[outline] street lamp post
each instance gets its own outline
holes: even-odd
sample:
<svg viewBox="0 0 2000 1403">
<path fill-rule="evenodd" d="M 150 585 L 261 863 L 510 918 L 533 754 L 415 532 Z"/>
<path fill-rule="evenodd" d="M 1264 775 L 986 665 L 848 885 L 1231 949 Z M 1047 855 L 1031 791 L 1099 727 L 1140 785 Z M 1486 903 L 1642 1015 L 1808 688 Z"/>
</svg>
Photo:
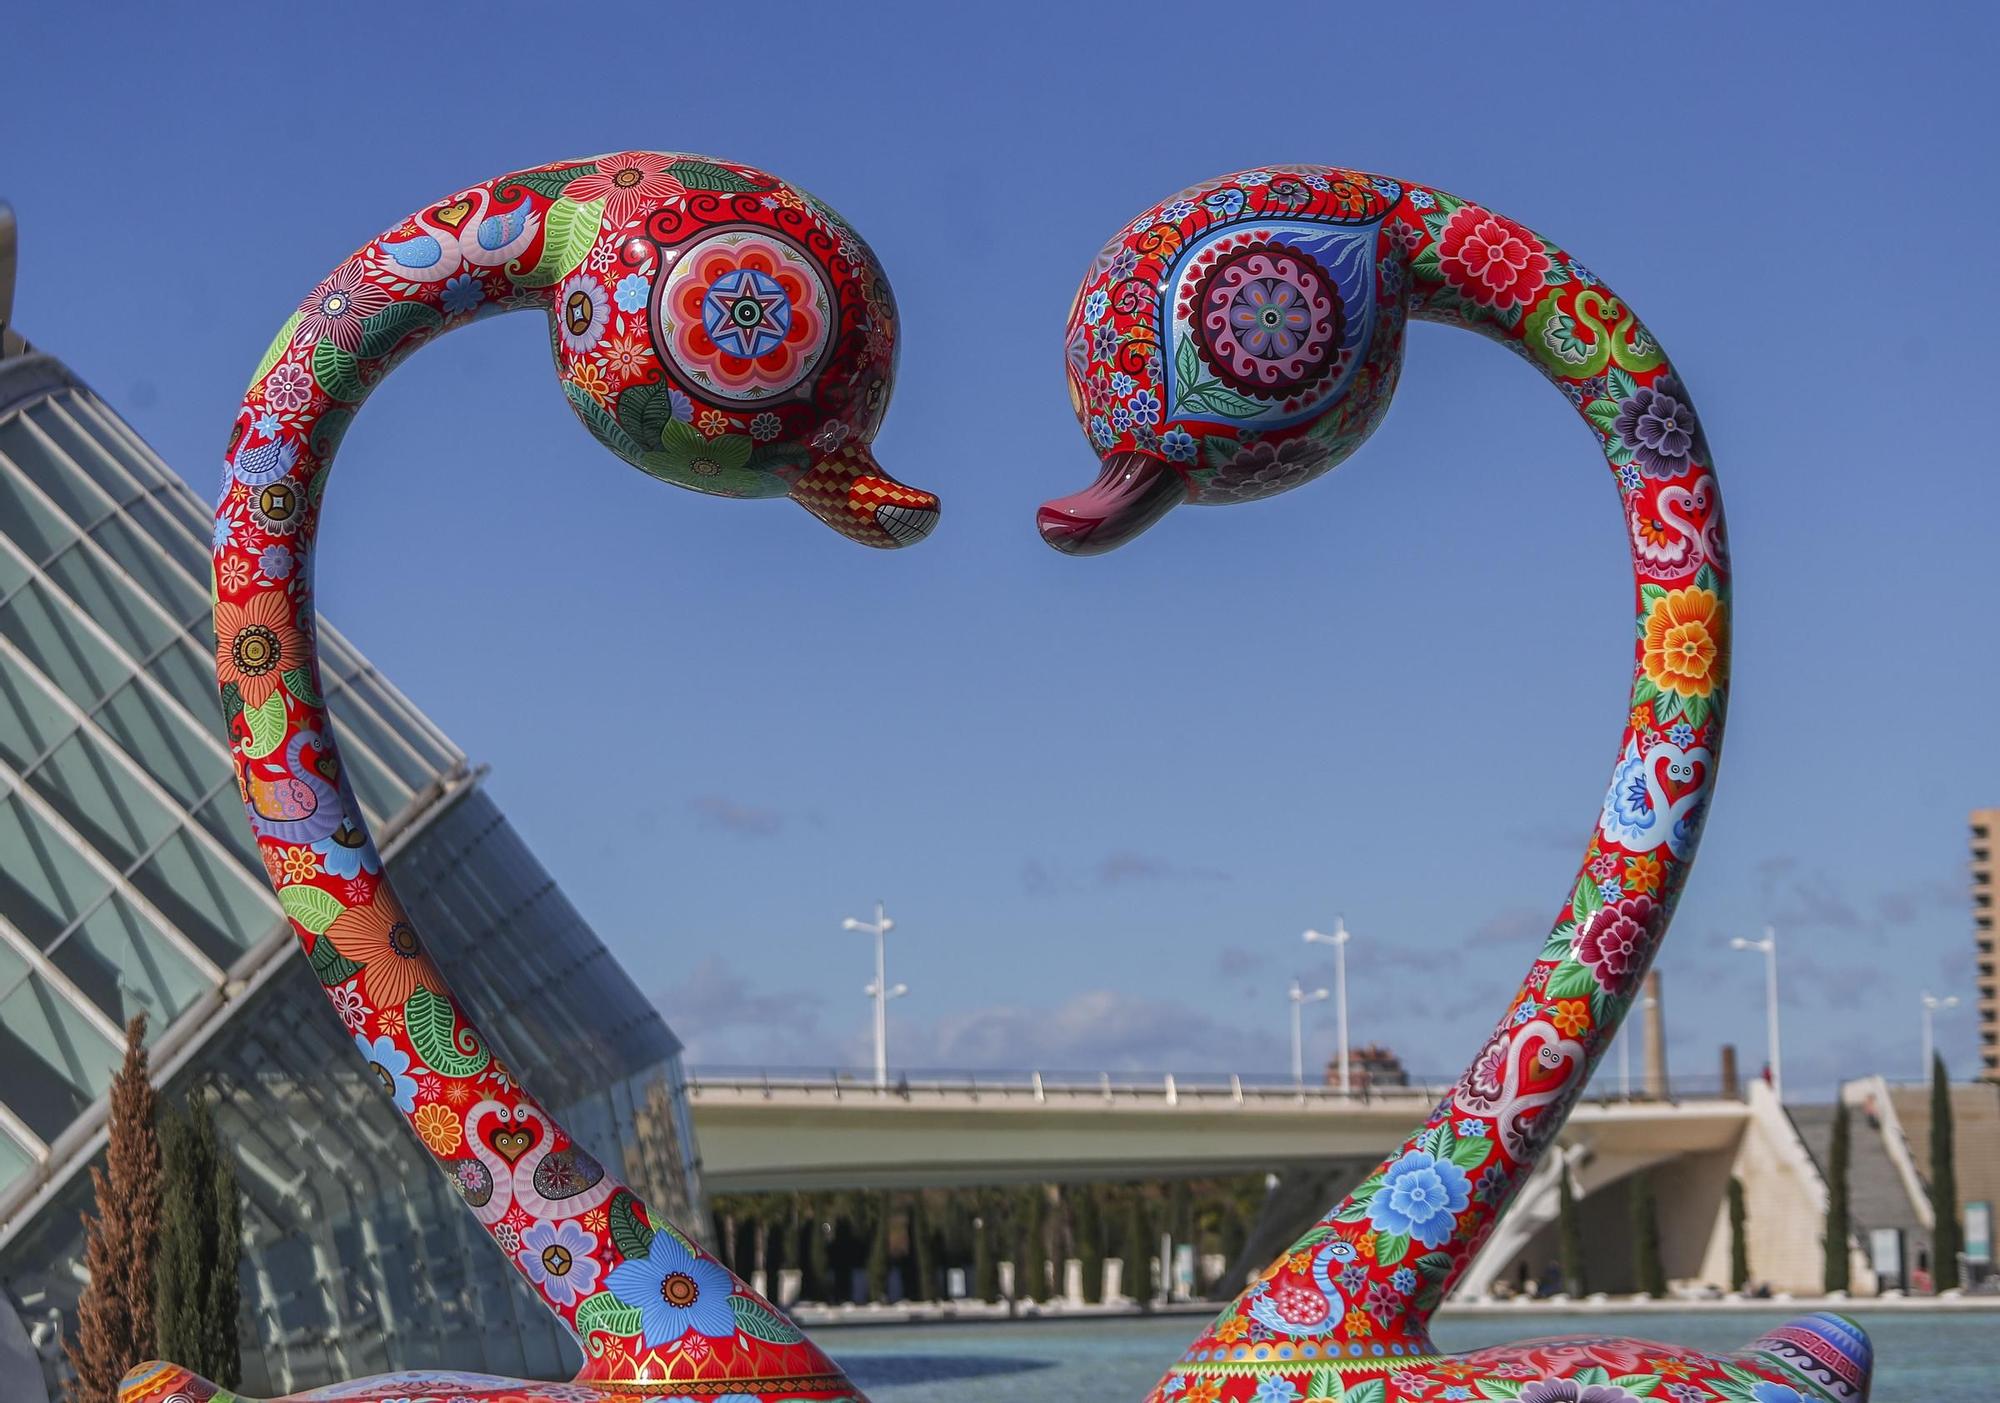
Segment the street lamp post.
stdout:
<svg viewBox="0 0 2000 1403">
<path fill-rule="evenodd" d="M 1922 1013 L 1922 1055 L 1923 1077 L 1927 1079 L 1931 1077 L 1934 1051 L 1934 1036 L 1933 1019 L 1937 1011 L 1954 1007 L 1960 1002 L 1958 996 L 1953 995 L 1940 998 L 1925 992 L 1921 995 Z"/>
<path fill-rule="evenodd" d="M 1777 947 L 1774 927 L 1767 925 L 1763 939 L 1753 940 L 1737 936 L 1731 940 L 1731 949 L 1761 952 L 1765 956 L 1768 1050 L 1768 1059 L 1772 1089 L 1775 1098 L 1782 1104 L 1782 1082 L 1777 959 Z"/>
<path fill-rule="evenodd" d="M 1329 990 L 1321 988 L 1308 992 L 1304 990 L 1298 980 L 1294 978 L 1289 987 L 1289 998 L 1291 1003 L 1292 1065 L 1295 1086 L 1302 1094 L 1304 1082 L 1303 1048 L 1302 1041 L 1302 1009 L 1305 1004 L 1323 1001 L 1330 997 Z"/>
<path fill-rule="evenodd" d="M 1341 1093 L 1346 1094 L 1351 1090 L 1349 1063 L 1350 1059 L 1345 951 L 1350 935 L 1341 916 L 1336 918 L 1335 930 L 1331 935 L 1308 929 L 1302 937 L 1306 944 L 1329 944 L 1335 948 L 1336 970 L 1338 1047 L 1338 1074 Z"/>
<path fill-rule="evenodd" d="M 878 900 L 875 906 L 875 921 L 867 922 L 847 917 L 842 923 L 843 930 L 868 932 L 874 936 L 875 974 L 874 981 L 865 987 L 864 993 L 874 1000 L 874 1035 L 875 1083 L 878 1090 L 887 1090 L 886 1011 L 888 1002 L 909 993 L 907 985 L 900 983 L 890 987 L 886 981 L 885 956 L 885 935 L 894 928 L 894 922 L 886 916 L 884 904 Z"/>
</svg>

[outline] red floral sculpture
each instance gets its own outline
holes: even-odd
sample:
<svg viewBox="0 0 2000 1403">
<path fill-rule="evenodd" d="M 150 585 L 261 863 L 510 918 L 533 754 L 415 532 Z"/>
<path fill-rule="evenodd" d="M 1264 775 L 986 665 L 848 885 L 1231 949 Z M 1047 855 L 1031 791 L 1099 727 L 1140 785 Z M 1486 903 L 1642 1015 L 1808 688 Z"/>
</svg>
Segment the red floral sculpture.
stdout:
<svg viewBox="0 0 2000 1403">
<path fill-rule="evenodd" d="M 1657 343 L 1624 303 L 1564 251 L 1508 219 L 1443 192 L 1357 171 L 1285 165 L 1209 180 L 1143 213 L 1100 251 L 1078 293 L 1068 324 L 1067 355 L 1072 403 L 1103 464 L 1095 485 L 1041 508 L 1038 525 L 1049 543 L 1071 554 L 1098 554 L 1129 540 L 1178 505 L 1256 500 L 1302 484 L 1347 458 L 1382 420 L 1398 375 L 1408 317 L 1460 324 L 1506 344 L 1547 374 L 1586 420 L 1612 468 L 1635 568 L 1637 644 L 1629 712 L 1617 764 L 1579 875 L 1526 979 L 1455 1089 L 1396 1151 L 1246 1289 L 1154 1391 L 1154 1403 L 1382 1403 L 1474 1397 L 1535 1403 L 1863 1402 L 1871 1352 L 1858 1326 L 1824 1313 L 1783 1326 L 1727 1359 L 1631 1340 L 1545 1341 L 1446 1359 L 1432 1345 L 1427 1322 L 1562 1125 L 1656 951 L 1694 855 L 1719 756 L 1728 678 L 1728 557 L 1712 462 L 1691 402 Z"/>
<path fill-rule="evenodd" d="M 920 540 L 936 522 L 937 498 L 888 478 L 867 447 L 887 407 L 897 322 L 890 288 L 868 245 L 825 204 L 763 172 L 706 157 L 634 152 L 520 171 L 446 197 L 367 244 L 313 289 L 264 354 L 236 420 L 214 532 L 218 682 L 243 795 L 268 873 L 308 960 L 371 1071 L 495 1242 L 585 1349 L 579 1383 L 548 1385 L 426 1371 L 365 1380 L 298 1397 L 565 1400 L 681 1395 L 803 1399 L 855 1398 L 856 1390 L 791 1321 L 632 1193 L 564 1131 L 493 1056 L 401 907 L 348 782 L 325 706 L 315 650 L 310 565 L 327 469 L 355 410 L 380 378 L 424 342 L 490 313 L 533 307 L 548 314 L 563 391 L 589 431 L 626 461 L 673 484 L 735 497 L 790 497 L 852 540 L 887 549 Z M 122 1398 L 201 1403 L 216 1387 L 170 1364 L 135 1370 Z"/>
</svg>

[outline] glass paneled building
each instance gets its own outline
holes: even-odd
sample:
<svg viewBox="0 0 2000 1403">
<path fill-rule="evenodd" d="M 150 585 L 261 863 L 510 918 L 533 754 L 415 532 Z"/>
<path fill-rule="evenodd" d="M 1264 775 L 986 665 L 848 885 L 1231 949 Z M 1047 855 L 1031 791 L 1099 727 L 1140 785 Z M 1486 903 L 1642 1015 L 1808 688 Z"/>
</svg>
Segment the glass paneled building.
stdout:
<svg viewBox="0 0 2000 1403">
<path fill-rule="evenodd" d="M 209 507 L 60 362 L 31 348 L 10 328 L 12 225 L 0 206 L 0 1313 L 12 1308 L 42 1357 L 51 1395 L 83 1278 L 79 1213 L 90 1205 L 88 1166 L 103 1153 L 107 1086 L 120 1060 L 125 1022 L 144 1012 L 155 1079 L 169 1099 L 210 1087 L 245 1196 L 241 1335 L 248 1392 L 283 1392 L 366 1373 L 433 1364 L 557 1378 L 578 1365 L 573 1347 L 468 1214 L 378 1088 L 293 943 L 247 829 L 219 719 L 213 673 Z M 696 1221 L 700 1186 L 676 1040 L 483 790 L 479 770 L 330 625 L 320 624 L 324 684 L 350 774 L 405 902 L 499 1054 L 606 1165 L 680 1222 Z"/>
</svg>

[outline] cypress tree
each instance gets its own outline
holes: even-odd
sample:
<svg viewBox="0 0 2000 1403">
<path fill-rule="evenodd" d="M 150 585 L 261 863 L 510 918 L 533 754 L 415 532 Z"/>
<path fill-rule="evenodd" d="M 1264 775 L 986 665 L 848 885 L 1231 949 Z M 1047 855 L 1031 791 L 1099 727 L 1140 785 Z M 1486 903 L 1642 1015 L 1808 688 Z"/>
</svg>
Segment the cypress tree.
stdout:
<svg viewBox="0 0 2000 1403">
<path fill-rule="evenodd" d="M 805 1298 L 832 1305 L 839 1299 L 834 1287 L 830 1257 L 831 1225 L 824 1220 L 822 1206 L 816 1199 L 808 1199 L 806 1251 L 804 1255 L 804 1271 L 810 1279 L 811 1295 Z"/>
<path fill-rule="evenodd" d="M 128 1023 L 123 1065 L 111 1084 L 106 1165 L 91 1168 L 96 1215 L 84 1214 L 85 1262 L 89 1279 L 79 1300 L 77 1329 L 65 1346 L 74 1375 L 70 1396 L 77 1403 L 114 1403 L 120 1381 L 130 1368 L 156 1356 L 155 1307 L 155 1264 L 160 1212 L 160 1150 L 154 1123 L 155 1103 L 144 1039 L 146 1020 L 142 1013 Z"/>
<path fill-rule="evenodd" d="M 1021 1206 L 1019 1229 L 1022 1250 L 1017 1254 L 1017 1277 L 1015 1294 L 1018 1299 L 1041 1301 L 1049 1299 L 1049 1263 L 1046 1242 L 1047 1227 L 1044 1195 L 1038 1187 L 1029 1190 Z"/>
<path fill-rule="evenodd" d="M 1730 1229 L 1730 1284 L 1732 1290 L 1740 1292 L 1746 1288 L 1749 1280 L 1749 1269 L 1747 1251 L 1746 1210 L 1742 1181 L 1732 1175 L 1728 1185 L 1728 1210 Z"/>
<path fill-rule="evenodd" d="M 1077 1194 L 1073 1228 L 1077 1255 L 1080 1259 L 1082 1280 L 1081 1286 L 1084 1302 L 1092 1304 L 1102 1303 L 1104 1297 L 1104 1251 L 1103 1234 L 1098 1202 L 1099 1191 L 1096 1185 L 1083 1185 Z"/>
<path fill-rule="evenodd" d="M 1937 1291 L 1956 1289 L 1960 1284 L 1959 1259 L 1962 1245 L 1955 1172 L 1953 1115 L 1947 1072 L 1941 1056 L 1933 1055 L 1930 1142 L 1930 1196 L 1934 1219 L 1933 1236 L 1934 1280 Z"/>
<path fill-rule="evenodd" d="M 973 1294 L 979 1299 L 991 1305 L 1000 1301 L 999 1275 L 990 1240 L 995 1230 L 989 1203 L 976 1202 L 973 1224 Z"/>
<path fill-rule="evenodd" d="M 190 1098 L 185 1114 L 170 1114 L 161 1133 L 162 1215 L 156 1271 L 155 1317 L 158 1352 L 231 1389 L 241 1373 L 238 1331 L 238 1273 L 240 1257 L 239 1192 L 231 1159 L 219 1147 L 208 1097 L 198 1092 Z"/>
<path fill-rule="evenodd" d="M 873 1227 L 866 1265 L 868 1299 L 872 1302 L 886 1302 L 888 1294 L 889 1250 L 891 1209 L 889 1195 L 884 1193 L 876 1196 L 874 1204 Z"/>
<path fill-rule="evenodd" d="M 1649 1172 L 1641 1171 L 1631 1177 L 1629 1193 L 1637 1288 L 1642 1293 L 1655 1298 L 1665 1297 L 1666 1288 L 1655 1200 Z"/>
<path fill-rule="evenodd" d="M 1134 1189 L 1129 1193 L 1125 1212 L 1122 1253 L 1122 1289 L 1125 1296 L 1149 1308 L 1152 1297 L 1150 1262 L 1152 1253 L 1151 1230 L 1147 1209 L 1141 1191 Z"/>
<path fill-rule="evenodd" d="M 1580 1221 L 1568 1166 L 1564 1165 L 1559 1172 L 1559 1267 L 1565 1290 L 1572 1298 L 1580 1298 L 1588 1292 Z"/>
<path fill-rule="evenodd" d="M 1828 1292 L 1849 1290 L 1850 1281 L 1849 1239 L 1850 1235 L 1849 1198 L 1850 1120 L 1847 1106 L 1843 1100 L 1835 1107 L 1827 1177 L 1828 1204 L 1823 1241 L 1824 1251 L 1824 1289 Z"/>
</svg>

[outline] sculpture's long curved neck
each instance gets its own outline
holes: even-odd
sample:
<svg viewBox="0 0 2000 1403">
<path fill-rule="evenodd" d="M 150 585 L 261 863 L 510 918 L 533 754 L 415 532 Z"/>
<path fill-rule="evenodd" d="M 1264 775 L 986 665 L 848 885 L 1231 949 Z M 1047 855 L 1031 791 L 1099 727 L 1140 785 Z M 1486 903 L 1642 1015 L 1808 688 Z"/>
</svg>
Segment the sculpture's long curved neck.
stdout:
<svg viewBox="0 0 2000 1403">
<path fill-rule="evenodd" d="M 650 1345 L 691 1330 L 702 1339 L 704 1356 L 689 1367 L 757 1389 L 756 1379 L 783 1378 L 803 1392 L 845 1382 L 790 1323 L 642 1203 L 574 1141 L 493 1056 L 406 915 L 356 801 L 323 699 L 311 599 L 312 561 L 326 472 L 353 412 L 381 376 L 424 341 L 494 310 L 551 307 L 553 286 L 591 249 L 590 230 L 549 230 L 553 188 L 528 171 L 461 192 L 416 215 L 340 264 L 277 335 L 247 390 L 229 447 L 214 536 L 218 674 L 233 756 L 264 863 L 305 955 L 372 1072 L 496 1243 L 589 1354 L 586 1378 L 660 1379 L 673 1367 Z"/>
<path fill-rule="evenodd" d="M 1558 385 L 1598 438 L 1612 472 L 1636 574 L 1636 656 L 1619 757 L 1576 880 L 1559 907 L 1551 933 L 1470 1067 L 1429 1118 L 1224 1313 L 1189 1353 L 1189 1360 L 1229 1358 L 1253 1335 L 1284 1340 L 1288 1358 L 1365 1359 L 1428 1354 L 1428 1320 L 1553 1140 L 1628 1008 L 1662 938 L 1693 858 L 1720 750 L 1728 663 L 1728 561 L 1712 466 L 1688 398 L 1659 347 L 1626 306 L 1565 253 L 1504 218 L 1437 191 L 1409 188 L 1385 225 L 1380 253 L 1403 266 L 1402 292 L 1414 317 L 1468 327 L 1514 347 Z M 1329 1282 L 1335 1325 L 1307 1293 L 1285 1293 L 1288 1281 Z"/>
</svg>

